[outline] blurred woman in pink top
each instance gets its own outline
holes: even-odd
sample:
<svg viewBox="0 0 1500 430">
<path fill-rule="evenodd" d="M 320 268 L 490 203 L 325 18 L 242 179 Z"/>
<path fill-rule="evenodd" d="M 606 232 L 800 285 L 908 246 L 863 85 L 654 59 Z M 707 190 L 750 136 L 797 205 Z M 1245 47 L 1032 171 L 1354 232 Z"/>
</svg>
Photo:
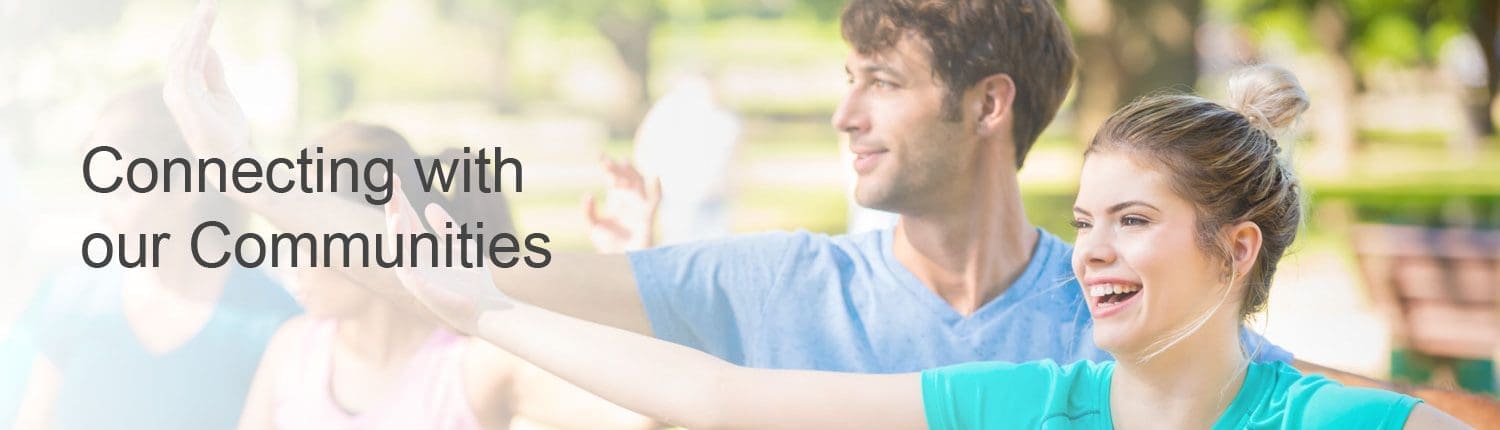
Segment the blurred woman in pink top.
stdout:
<svg viewBox="0 0 1500 430">
<path fill-rule="evenodd" d="M 369 292 L 333 267 L 298 267 L 290 286 L 307 313 L 288 321 L 272 338 L 252 386 L 239 426 L 243 428 L 321 429 L 504 429 L 519 418 L 553 428 L 655 428 L 651 420 L 617 407 L 541 371 L 492 346 L 452 332 L 427 315 Z M 402 175 L 416 174 L 411 160 L 419 157 L 404 138 L 389 128 L 351 123 L 338 126 L 314 144 L 324 148 L 324 157 L 364 160 L 378 157 L 396 159 L 395 168 Z M 451 204 L 464 220 L 484 221 L 484 228 L 469 231 L 489 235 L 513 231 L 508 205 L 499 193 L 458 193 L 451 200 L 436 192 L 428 194 L 412 183 L 402 190 L 414 199 Z M 338 196 L 363 200 L 363 194 L 351 193 Z"/>
</svg>

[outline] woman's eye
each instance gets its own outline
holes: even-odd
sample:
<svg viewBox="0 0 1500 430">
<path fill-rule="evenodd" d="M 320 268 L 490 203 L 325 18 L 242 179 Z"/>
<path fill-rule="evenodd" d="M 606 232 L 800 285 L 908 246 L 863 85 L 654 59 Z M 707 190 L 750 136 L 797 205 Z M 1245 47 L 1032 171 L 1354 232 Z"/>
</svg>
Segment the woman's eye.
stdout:
<svg viewBox="0 0 1500 430">
<path fill-rule="evenodd" d="M 1070 223 L 1073 228 L 1080 230 L 1085 229 L 1092 226 L 1087 221 L 1079 220 L 1074 220 Z"/>
<path fill-rule="evenodd" d="M 893 87 L 894 85 L 887 81 L 883 80 L 875 80 L 872 85 L 879 89 L 888 89 Z"/>
<path fill-rule="evenodd" d="M 1121 223 L 1126 226 L 1141 226 L 1145 225 L 1149 223 L 1146 219 L 1139 217 L 1132 216 L 1129 216 L 1122 218 Z"/>
</svg>

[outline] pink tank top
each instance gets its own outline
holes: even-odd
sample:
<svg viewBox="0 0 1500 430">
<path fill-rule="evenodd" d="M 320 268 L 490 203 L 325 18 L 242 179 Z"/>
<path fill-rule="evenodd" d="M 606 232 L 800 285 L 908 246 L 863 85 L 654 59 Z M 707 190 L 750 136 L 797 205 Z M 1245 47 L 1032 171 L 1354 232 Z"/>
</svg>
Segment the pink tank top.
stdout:
<svg viewBox="0 0 1500 430">
<path fill-rule="evenodd" d="M 461 376 L 462 362 L 466 346 L 464 339 L 445 329 L 436 329 L 411 357 L 393 391 L 359 415 L 349 414 L 333 399 L 330 386 L 332 349 L 337 323 L 332 320 L 320 320 L 313 323 L 303 341 L 303 359 L 300 364 L 282 373 L 278 379 L 274 405 L 274 422 L 278 429 L 479 429 L 478 420 L 468 401 Z"/>
</svg>

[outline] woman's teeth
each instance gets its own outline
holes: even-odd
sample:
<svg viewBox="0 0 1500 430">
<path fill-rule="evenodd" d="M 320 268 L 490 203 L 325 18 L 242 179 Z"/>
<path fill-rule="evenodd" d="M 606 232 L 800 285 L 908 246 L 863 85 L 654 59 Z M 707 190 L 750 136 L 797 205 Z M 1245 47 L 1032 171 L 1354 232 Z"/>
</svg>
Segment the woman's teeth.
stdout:
<svg viewBox="0 0 1500 430">
<path fill-rule="evenodd" d="M 1100 284 L 1102 285 L 1095 285 L 1090 287 L 1089 292 L 1090 296 L 1095 297 L 1101 297 L 1113 294 L 1119 294 L 1132 293 L 1140 290 L 1142 288 L 1138 285 Z"/>
</svg>

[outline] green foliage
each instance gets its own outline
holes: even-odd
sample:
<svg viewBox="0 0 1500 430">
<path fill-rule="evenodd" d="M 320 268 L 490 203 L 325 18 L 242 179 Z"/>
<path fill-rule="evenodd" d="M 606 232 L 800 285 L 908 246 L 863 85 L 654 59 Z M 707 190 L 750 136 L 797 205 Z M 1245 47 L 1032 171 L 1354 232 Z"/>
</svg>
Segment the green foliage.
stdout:
<svg viewBox="0 0 1500 430">
<path fill-rule="evenodd" d="M 1350 49 L 1349 55 L 1354 58 L 1357 67 L 1364 70 L 1380 64 L 1394 64 L 1404 66 L 1431 64 L 1437 57 L 1443 44 L 1454 37 L 1467 32 L 1467 20 L 1474 7 L 1473 0 L 1346 0 L 1208 0 L 1206 5 L 1210 11 L 1253 28 L 1261 38 L 1277 37 L 1292 41 L 1301 49 L 1311 51 L 1319 49 L 1312 31 L 1316 31 L 1314 20 L 1315 11 L 1321 7 L 1336 9 L 1345 19 Z"/>
<path fill-rule="evenodd" d="M 1380 14 L 1366 24 L 1366 29 L 1356 41 L 1356 48 L 1364 70 L 1378 62 L 1387 61 L 1402 64 L 1414 64 L 1424 58 L 1421 44 L 1423 37 L 1422 31 L 1410 17 L 1393 14 Z M 1428 59 L 1436 56 L 1427 54 Z"/>
</svg>

